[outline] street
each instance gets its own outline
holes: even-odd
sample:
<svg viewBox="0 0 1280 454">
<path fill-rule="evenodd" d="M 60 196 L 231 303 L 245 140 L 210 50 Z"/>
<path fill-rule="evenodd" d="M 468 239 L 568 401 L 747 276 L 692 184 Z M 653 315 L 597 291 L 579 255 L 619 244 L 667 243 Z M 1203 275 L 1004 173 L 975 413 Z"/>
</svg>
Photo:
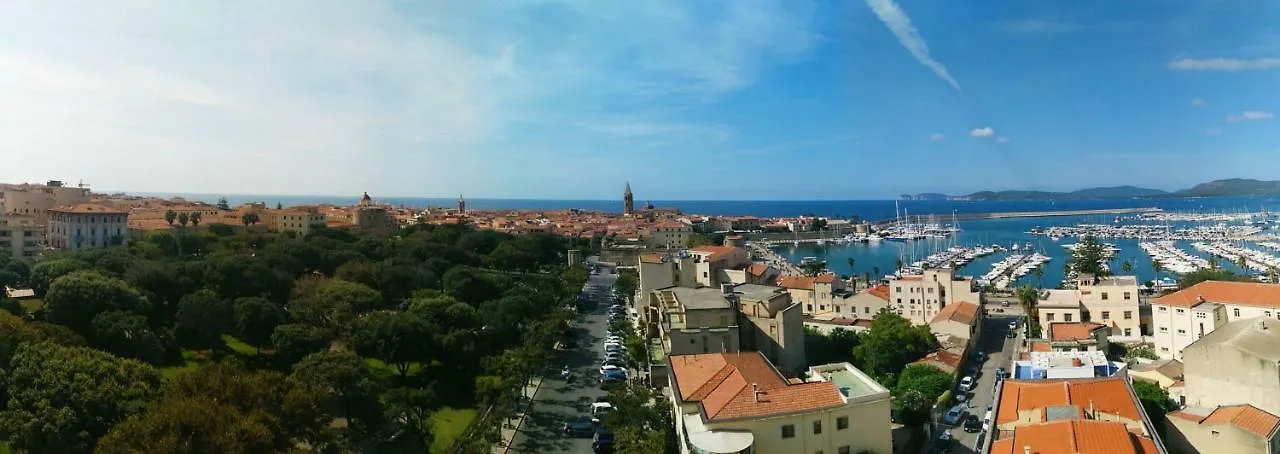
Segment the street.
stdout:
<svg viewBox="0 0 1280 454">
<path fill-rule="evenodd" d="M 588 416 L 591 403 L 608 393 L 599 389 L 598 381 L 603 342 L 608 323 L 609 296 L 617 276 L 602 268 L 601 274 L 589 276 L 589 301 L 574 322 L 574 343 L 556 354 L 551 364 L 547 364 L 547 371 L 541 386 L 534 396 L 527 418 L 510 445 L 509 453 L 592 453 L 592 437 L 571 438 L 563 433 L 563 424 L 572 417 Z M 568 384 L 561 378 L 559 372 L 567 364 L 573 373 Z"/>
<path fill-rule="evenodd" d="M 982 336 L 975 350 L 983 352 L 989 357 L 981 366 L 981 372 L 974 389 L 970 395 L 967 413 L 983 418 L 994 399 L 994 387 L 996 380 L 996 368 L 1003 367 L 1010 372 L 1013 352 L 1016 351 L 1017 338 L 1007 338 L 1009 322 L 1020 319 L 1018 317 L 991 313 L 983 320 Z M 970 454 L 980 452 L 975 446 L 980 436 L 985 440 L 987 436 L 985 430 L 978 433 L 969 433 L 964 431 L 960 423 L 950 429 L 954 439 L 950 452 L 956 454 Z M 971 375 L 975 361 L 972 356 L 958 373 Z M 940 425 L 939 429 L 948 429 L 946 425 Z"/>
</svg>

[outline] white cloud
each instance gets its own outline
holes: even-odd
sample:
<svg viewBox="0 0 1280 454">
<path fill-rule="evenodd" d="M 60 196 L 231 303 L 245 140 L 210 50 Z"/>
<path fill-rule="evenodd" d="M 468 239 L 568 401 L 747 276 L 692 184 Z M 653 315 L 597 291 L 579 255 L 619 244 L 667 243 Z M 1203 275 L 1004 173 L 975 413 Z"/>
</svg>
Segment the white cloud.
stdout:
<svg viewBox="0 0 1280 454">
<path fill-rule="evenodd" d="M 1206 134 L 1211 135 L 1219 135 L 1224 131 L 1220 128 L 1218 127 L 1212 127 L 1206 130 Z"/>
<path fill-rule="evenodd" d="M 970 135 L 973 137 L 979 137 L 984 138 L 993 136 L 996 132 L 990 127 L 982 127 L 970 130 Z"/>
<path fill-rule="evenodd" d="M 1190 102 L 1190 105 L 1194 107 L 1201 107 L 1206 105 L 1207 103 L 1206 101 L 1200 98 L 1192 98 Z"/>
<path fill-rule="evenodd" d="M 1003 136 L 999 136 L 994 140 L 998 143 L 1008 143 L 1009 141 L 1008 137 Z"/>
<path fill-rule="evenodd" d="M 922 64 L 929 68 L 939 77 L 947 82 L 958 91 L 962 91 L 959 83 L 951 76 L 946 68 L 932 57 L 926 43 L 903 10 L 892 0 L 866 0 L 867 4 L 895 35 L 903 46 Z"/>
<path fill-rule="evenodd" d="M 937 133 L 933 133 L 929 138 L 930 141 L 941 141 L 945 140 L 945 136 L 943 134 Z"/>
<path fill-rule="evenodd" d="M 1272 119 L 1275 115 L 1270 112 L 1262 111 L 1245 111 L 1237 115 L 1231 115 L 1227 117 L 1227 122 L 1236 122 L 1251 121 Z"/>
<path fill-rule="evenodd" d="M 408 8 L 393 0 L 338 2 L 236 0 L 214 4 L 175 2 L 66 2 L 7 2 L 0 10 L 0 104 L 22 108 L 0 108 L 0 181 L 85 180 L 101 190 L 268 193 L 414 195 L 450 194 L 513 195 L 541 170 L 655 148 L 689 150 L 733 136 L 728 126 L 689 122 L 686 107 L 704 105 L 755 84 L 763 70 L 805 58 L 816 41 L 814 8 L 806 1 L 729 2 L 721 9 L 700 8 L 681 0 L 652 0 L 637 6 L 585 0 L 522 2 L 428 2 Z M 538 190 L 579 190 L 549 183 Z M 528 197 L 557 195 L 544 192 L 521 194 Z M 601 112 L 624 112 L 603 119 Z"/>
<path fill-rule="evenodd" d="M 1246 59 L 1222 58 L 1198 59 L 1183 58 L 1170 62 L 1170 68 L 1178 70 L 1202 70 L 1225 71 L 1256 70 L 1265 70 L 1280 67 L 1280 58 L 1268 58 Z"/>
</svg>

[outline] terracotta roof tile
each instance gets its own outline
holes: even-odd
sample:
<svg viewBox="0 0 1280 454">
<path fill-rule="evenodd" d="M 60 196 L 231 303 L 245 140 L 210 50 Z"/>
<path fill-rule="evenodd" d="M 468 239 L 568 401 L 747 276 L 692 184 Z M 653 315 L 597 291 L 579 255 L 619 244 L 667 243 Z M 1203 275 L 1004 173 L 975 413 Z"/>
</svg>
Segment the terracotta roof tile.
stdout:
<svg viewBox="0 0 1280 454">
<path fill-rule="evenodd" d="M 1040 380 L 1034 381 L 1006 380 L 1001 390 L 1000 406 L 996 419 L 999 425 L 1017 420 L 1019 411 L 1023 411 L 1054 406 L 1075 406 L 1083 409 L 1092 406 L 1099 412 L 1112 414 L 1136 421 L 1141 420 L 1137 405 L 1130 396 L 1128 385 L 1121 376 L 1112 378 L 1073 380 Z"/>
<path fill-rule="evenodd" d="M 1092 334 L 1096 329 L 1103 328 L 1105 325 L 1089 322 L 1076 322 L 1072 323 L 1061 322 L 1050 324 L 1051 341 L 1066 341 L 1085 340 L 1092 339 Z"/>
<path fill-rule="evenodd" d="M 1218 408 L 1201 422 L 1203 423 L 1214 424 L 1230 424 L 1264 438 L 1268 438 L 1280 425 L 1280 418 L 1267 412 L 1250 405 L 1236 405 L 1234 406 L 1223 406 Z"/>
<path fill-rule="evenodd" d="M 686 355 L 670 356 L 673 375 L 682 400 L 701 403 L 705 417 L 709 420 L 754 417 L 799 412 L 843 405 L 844 401 L 834 384 L 827 382 L 793 384 L 780 375 L 759 352 Z M 751 385 L 756 385 L 761 393 L 757 401 Z"/>
<path fill-rule="evenodd" d="M 127 211 L 122 210 L 97 204 L 87 203 L 64 206 L 51 209 L 48 211 L 56 213 L 83 214 L 127 214 Z"/>
<path fill-rule="evenodd" d="M 1048 342 L 1033 342 L 1031 346 L 1031 352 L 1052 352 L 1052 345 Z"/>
<path fill-rule="evenodd" d="M 1192 307 L 1199 303 L 1201 296 L 1208 302 L 1225 303 L 1272 308 L 1280 308 L 1280 284 L 1270 284 L 1251 282 L 1205 281 L 1193 286 L 1156 299 L 1153 303 L 1173 306 Z"/>
<path fill-rule="evenodd" d="M 641 254 L 639 260 L 642 263 L 658 264 L 663 263 L 662 256 L 658 254 Z"/>
<path fill-rule="evenodd" d="M 754 263 L 748 267 L 748 273 L 753 276 L 762 276 L 770 269 L 769 265 L 761 263 Z"/>
<path fill-rule="evenodd" d="M 715 246 L 706 245 L 702 246 L 699 246 L 692 249 L 694 251 L 703 253 L 707 253 L 710 255 L 706 259 L 712 261 L 719 260 L 741 249 L 738 248 L 723 246 Z"/>
<path fill-rule="evenodd" d="M 822 273 L 817 276 L 814 280 L 814 282 L 827 284 L 832 283 L 836 280 L 836 275 L 833 273 Z"/>
<path fill-rule="evenodd" d="M 866 293 L 870 294 L 879 298 L 887 302 L 890 300 L 890 289 L 889 285 L 885 284 L 881 284 L 866 290 Z"/>
<path fill-rule="evenodd" d="M 912 364 L 925 364 L 937 366 L 944 366 L 946 367 L 939 367 L 948 372 L 953 372 L 958 369 L 961 361 L 961 356 L 953 352 L 945 350 L 936 350 L 926 355 Z"/>
<path fill-rule="evenodd" d="M 1023 454 L 1028 446 L 1032 454 L 1073 454 L 1096 453 L 1121 454 L 1153 454 L 1157 452 L 1153 440 L 1128 431 L 1123 423 L 1109 421 L 1083 420 L 1079 421 L 1060 421 L 1016 427 L 1012 436 L 992 442 L 991 454 Z"/>
<path fill-rule="evenodd" d="M 782 276 L 777 279 L 777 285 L 784 288 L 802 290 L 814 290 L 814 278 L 806 276 Z"/>
<path fill-rule="evenodd" d="M 973 324 L 979 308 L 977 304 L 961 301 L 946 305 L 935 317 L 931 322 L 953 321 L 968 325 Z"/>
</svg>

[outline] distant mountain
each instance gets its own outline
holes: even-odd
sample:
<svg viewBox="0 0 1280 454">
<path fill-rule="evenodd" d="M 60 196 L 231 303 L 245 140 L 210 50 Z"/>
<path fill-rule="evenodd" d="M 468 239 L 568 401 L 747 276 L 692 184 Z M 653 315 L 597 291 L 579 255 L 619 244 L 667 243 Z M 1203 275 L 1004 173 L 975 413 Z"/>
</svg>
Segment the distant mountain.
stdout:
<svg viewBox="0 0 1280 454">
<path fill-rule="evenodd" d="M 1181 197 L 1234 196 L 1241 195 L 1269 195 L 1280 194 L 1280 181 L 1269 181 L 1250 179 L 1237 179 L 1217 180 L 1200 184 L 1188 189 L 1177 191 L 1175 195 Z"/>
<path fill-rule="evenodd" d="M 1248 179 L 1226 179 L 1203 183 L 1189 189 L 1185 189 L 1170 193 L 1162 190 L 1130 186 L 1121 186 L 1084 189 L 1068 192 L 1034 191 L 982 191 L 963 196 L 944 196 L 948 199 L 955 200 L 1003 201 L 1020 200 L 1045 200 L 1147 198 L 1180 197 L 1203 197 L 1257 195 L 1280 195 L 1280 181 L 1271 181 Z M 936 200 L 932 198 L 928 199 L 921 199 L 920 196 L 937 196 L 942 194 L 920 194 L 912 198 L 916 200 Z"/>
</svg>

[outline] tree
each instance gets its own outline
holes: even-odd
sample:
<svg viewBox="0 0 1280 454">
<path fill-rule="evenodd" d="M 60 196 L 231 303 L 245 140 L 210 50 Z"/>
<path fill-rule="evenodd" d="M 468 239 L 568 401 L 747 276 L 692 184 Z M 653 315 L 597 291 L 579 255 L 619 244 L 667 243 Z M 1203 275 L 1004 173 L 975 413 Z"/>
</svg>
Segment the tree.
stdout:
<svg viewBox="0 0 1280 454">
<path fill-rule="evenodd" d="M 1037 280 L 1037 286 L 1043 289 L 1043 275 L 1044 273 L 1043 266 L 1038 266 L 1032 271 Z"/>
<path fill-rule="evenodd" d="M 241 216 L 241 221 L 245 226 L 246 228 L 259 222 L 260 222 L 259 214 L 250 212 L 251 213 L 246 213 Z"/>
<path fill-rule="evenodd" d="M 205 286 L 226 298 L 235 298 L 253 296 L 261 296 L 276 302 L 284 302 L 287 298 L 293 282 L 288 275 L 267 265 L 263 260 L 257 258 L 232 254 L 217 254 L 205 260 L 205 267 L 203 275 Z"/>
<path fill-rule="evenodd" d="M 378 398 L 384 386 L 366 364 L 363 358 L 350 353 L 323 351 L 306 356 L 301 362 L 294 365 L 289 380 L 296 386 L 303 386 L 316 391 L 317 403 L 326 416 L 323 420 L 330 420 L 334 418 L 345 418 L 350 428 L 364 434 L 373 433 L 385 423 L 383 409 Z"/>
<path fill-rule="evenodd" d="M 381 360 L 386 363 L 394 365 L 401 376 L 407 376 L 411 364 L 422 359 L 425 353 L 422 337 L 426 334 L 422 320 L 410 313 L 394 311 L 379 311 L 364 315 L 353 322 L 350 329 L 350 344 L 358 354 Z"/>
<path fill-rule="evenodd" d="M 1205 268 L 1181 275 L 1178 281 L 1178 285 L 1180 289 L 1188 288 L 1204 281 L 1250 281 L 1251 277 L 1237 275 L 1228 270 L 1221 268 Z"/>
<path fill-rule="evenodd" d="M 178 215 L 175 211 L 171 210 L 167 210 L 164 215 L 164 218 L 168 225 L 172 226 L 178 217 Z"/>
<path fill-rule="evenodd" d="M 1127 274 L 1132 272 L 1133 270 L 1133 266 L 1130 262 L 1129 260 L 1125 260 L 1121 265 L 1121 270 L 1125 273 Z"/>
<path fill-rule="evenodd" d="M 276 452 L 275 439 L 270 428 L 236 410 L 233 406 L 205 397 L 184 397 L 167 399 L 139 417 L 129 419 L 114 427 L 98 443 L 95 454 L 129 454 L 143 452 L 158 454 L 199 454 Z"/>
<path fill-rule="evenodd" d="M 813 328 L 806 328 L 804 334 L 806 354 L 809 366 L 850 361 L 854 347 L 858 346 L 859 340 L 858 335 L 853 331 L 842 328 L 835 328 L 825 335 Z"/>
<path fill-rule="evenodd" d="M 225 197 L 220 197 L 216 204 L 216 208 L 220 210 L 230 210 L 229 203 Z"/>
<path fill-rule="evenodd" d="M 615 292 L 623 297 L 625 301 L 630 302 L 635 293 L 638 285 L 638 275 L 635 270 L 627 269 L 619 270 L 618 277 L 614 285 Z M 576 294 L 577 289 L 573 290 Z"/>
<path fill-rule="evenodd" d="M 232 310 L 228 302 L 215 293 L 209 290 L 202 290 L 183 297 L 179 303 L 176 324 L 174 333 L 180 343 L 186 347 L 200 350 L 216 348 L 225 345 L 221 338 L 222 334 L 227 333 Z"/>
<path fill-rule="evenodd" d="M 21 345 L 12 361 L 6 379 L 7 401 L 0 415 L 0 429 L 17 452 L 90 453 L 99 438 L 116 423 L 140 412 L 158 391 L 162 383 L 159 371 L 137 360 L 121 359 L 104 352 L 82 347 L 65 347 L 49 343 Z"/>
<path fill-rule="evenodd" d="M 873 271 L 874 277 L 878 280 L 883 276 L 881 273 L 880 269 L 878 266 L 874 266 L 876 267 L 873 267 Z"/>
<path fill-rule="evenodd" d="M 89 268 L 89 264 L 79 260 L 67 258 L 59 258 L 39 261 L 32 267 L 30 275 L 30 281 L 31 287 L 36 296 L 41 298 L 45 297 L 53 281 L 58 278 L 73 272 Z"/>
<path fill-rule="evenodd" d="M 1155 259 L 1151 259 L 1151 268 L 1156 278 L 1158 278 L 1160 273 L 1163 268 L 1161 263 Z"/>
<path fill-rule="evenodd" d="M 431 426 L 429 422 L 431 415 L 440 405 L 432 384 L 421 388 L 412 388 L 402 387 L 392 389 L 385 394 L 388 418 L 397 421 L 403 422 L 405 431 L 416 436 L 422 446 L 430 446 L 434 436 L 430 430 Z"/>
<path fill-rule="evenodd" d="M 822 231 L 827 229 L 827 219 L 817 218 L 810 223 L 810 231 L 816 232 L 818 231 Z"/>
<path fill-rule="evenodd" d="M 1178 405 L 1170 399 L 1168 392 L 1157 385 L 1143 380 L 1132 380 L 1133 391 L 1143 406 L 1145 411 L 1152 421 L 1159 421 L 1163 419 L 1165 414 L 1178 409 Z"/>
<path fill-rule="evenodd" d="M 1248 269 L 1248 262 L 1247 258 L 1243 255 L 1241 255 L 1236 258 L 1235 264 L 1243 269 Z"/>
<path fill-rule="evenodd" d="M 907 390 L 893 402 L 898 405 L 899 419 L 904 425 L 911 426 L 918 425 L 928 421 L 933 402 L 926 396 L 918 390 Z"/>
<path fill-rule="evenodd" d="M 243 297 L 235 300 L 233 304 L 233 319 L 236 330 L 240 339 L 255 346 L 260 353 L 262 347 L 271 343 L 271 337 L 277 327 L 284 322 L 284 315 L 278 306 L 261 297 Z"/>
<path fill-rule="evenodd" d="M 537 268 L 537 256 L 513 241 L 507 241 L 501 243 L 489 254 L 484 258 L 484 263 L 492 268 L 511 271 L 535 271 Z"/>
<path fill-rule="evenodd" d="M 177 218 L 180 225 L 185 228 L 188 224 L 190 220 L 190 214 L 186 212 L 181 212 L 183 213 L 179 213 Z"/>
<path fill-rule="evenodd" d="M 198 228 L 201 221 L 202 214 L 199 212 L 193 212 L 189 215 L 189 219 L 192 224 L 194 228 Z"/>
<path fill-rule="evenodd" d="M 808 276 L 817 276 L 825 271 L 826 271 L 826 263 L 821 261 L 811 261 L 813 262 L 802 263 L 801 268 L 803 273 Z"/>
<path fill-rule="evenodd" d="M 99 314 L 93 318 L 91 325 L 91 335 L 96 347 L 122 357 L 137 359 L 151 363 L 157 363 L 163 359 L 164 349 L 159 336 L 148 325 L 146 317 L 121 311 L 110 311 Z"/>
<path fill-rule="evenodd" d="M 144 315 L 148 313 L 149 303 L 139 292 L 122 280 L 104 276 L 94 271 L 83 270 L 57 278 L 51 286 L 45 299 L 44 313 L 49 321 L 66 326 L 82 334 L 90 334 L 90 324 L 94 317 L 103 312 L 110 311 L 124 311 Z"/>
<path fill-rule="evenodd" d="M 900 396 L 909 391 L 917 391 L 923 394 L 926 399 L 931 402 L 935 401 L 945 392 L 949 390 L 954 380 L 952 375 L 934 366 L 923 364 L 910 364 L 898 376 L 894 394 Z"/>
<path fill-rule="evenodd" d="M 1215 269 L 1220 267 L 1220 262 L 1217 256 L 1211 255 L 1207 260 L 1209 267 Z"/>
<path fill-rule="evenodd" d="M 1029 324 L 1028 336 L 1031 338 L 1039 338 L 1041 334 L 1041 327 L 1039 326 L 1038 311 L 1038 302 L 1040 298 L 1040 290 L 1034 288 L 1028 285 L 1023 285 L 1016 290 L 1015 294 L 1025 313 Z"/>
<path fill-rule="evenodd" d="M 298 289 L 287 305 L 293 320 L 333 330 L 345 326 L 359 314 L 381 308 L 381 294 L 365 285 L 338 279 L 304 279 L 299 281 Z"/>
<path fill-rule="evenodd" d="M 904 263 L 902 259 L 898 258 L 895 262 L 895 270 L 900 270 L 904 267 Z"/>
<path fill-rule="evenodd" d="M 1106 259 L 1105 258 L 1103 247 L 1092 235 L 1084 235 L 1080 239 L 1068 260 L 1073 270 L 1078 273 L 1086 273 L 1098 276 L 1103 276 L 1107 274 L 1102 266 Z"/>
<path fill-rule="evenodd" d="M 462 301 L 478 306 L 481 302 L 495 299 L 498 295 L 496 287 L 487 277 L 480 274 L 474 269 L 466 267 L 457 266 L 449 269 L 443 276 L 443 285 L 445 292 Z"/>
<path fill-rule="evenodd" d="M 272 334 L 271 339 L 272 344 L 276 350 L 276 354 L 280 356 L 290 363 L 296 362 L 308 355 L 328 348 L 330 344 L 330 337 L 326 330 L 306 324 L 284 324 L 276 327 Z"/>
<path fill-rule="evenodd" d="M 853 348 L 853 356 L 859 368 L 877 378 L 887 377 L 902 370 L 907 364 L 916 360 L 938 348 L 938 343 L 927 325 L 914 326 L 905 318 L 889 312 L 882 312 L 873 319 L 871 328 L 858 336 L 860 344 Z M 892 382 L 892 380 L 882 380 L 882 382 Z"/>
</svg>

